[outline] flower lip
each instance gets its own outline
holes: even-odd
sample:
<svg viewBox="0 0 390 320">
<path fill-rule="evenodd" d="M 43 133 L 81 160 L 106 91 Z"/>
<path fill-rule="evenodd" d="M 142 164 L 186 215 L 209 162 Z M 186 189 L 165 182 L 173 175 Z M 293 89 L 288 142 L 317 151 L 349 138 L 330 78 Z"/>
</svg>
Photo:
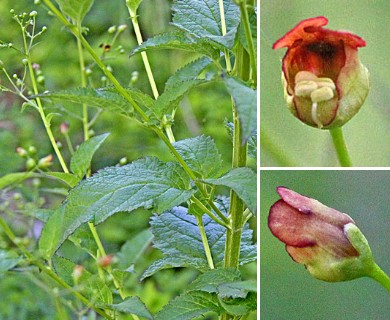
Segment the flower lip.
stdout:
<svg viewBox="0 0 390 320">
<path fill-rule="evenodd" d="M 268 225 L 273 235 L 286 244 L 286 249 L 295 261 L 299 262 L 301 258 L 297 258 L 297 254 L 292 252 L 299 248 L 313 248 L 314 252 L 318 248 L 322 248 L 331 252 L 336 256 L 342 257 L 349 256 L 358 256 L 357 252 L 349 242 L 344 233 L 344 226 L 349 223 L 355 224 L 353 220 L 346 214 L 326 206 L 314 199 L 303 196 L 298 193 L 284 187 L 278 187 L 277 191 L 281 198 L 271 207 L 268 219 Z"/>
<path fill-rule="evenodd" d="M 320 17 L 310 18 L 299 22 L 295 27 L 274 43 L 273 49 L 277 49 L 285 47 L 290 48 L 297 45 L 301 45 L 305 42 L 310 43 L 321 41 L 324 43 L 329 43 L 337 42 L 341 40 L 347 45 L 355 49 L 366 46 L 366 42 L 360 37 L 347 31 L 335 31 L 322 28 L 324 26 L 328 24 L 328 19 L 323 16 L 318 16 Z"/>
</svg>

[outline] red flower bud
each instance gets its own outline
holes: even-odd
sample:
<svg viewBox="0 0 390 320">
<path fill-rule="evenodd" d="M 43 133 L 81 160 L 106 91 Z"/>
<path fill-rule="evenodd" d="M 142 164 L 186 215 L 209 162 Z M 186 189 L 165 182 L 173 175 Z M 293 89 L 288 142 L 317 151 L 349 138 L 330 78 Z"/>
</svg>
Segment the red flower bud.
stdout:
<svg viewBox="0 0 390 320">
<path fill-rule="evenodd" d="M 283 59 L 282 71 L 282 78 L 285 88 L 285 95 L 290 111 L 298 118 L 305 123 L 312 126 L 327 129 L 341 126 L 353 117 L 360 109 L 368 93 L 369 88 L 368 71 L 359 61 L 357 52 L 358 48 L 367 45 L 363 39 L 351 33 L 344 31 L 335 31 L 322 28 L 329 22 L 325 17 L 320 16 L 302 21 L 288 32 L 273 45 L 273 49 L 287 47 L 287 51 Z"/>
<path fill-rule="evenodd" d="M 352 219 L 348 215 L 326 206 L 316 200 L 306 197 L 284 187 L 278 187 L 277 191 L 282 199 L 276 202 L 270 209 L 268 224 L 271 231 L 277 238 L 286 244 L 286 249 L 293 260 L 304 265 L 315 278 L 332 282 L 349 280 L 364 276 L 369 275 L 374 263 L 368 243 Z"/>
</svg>

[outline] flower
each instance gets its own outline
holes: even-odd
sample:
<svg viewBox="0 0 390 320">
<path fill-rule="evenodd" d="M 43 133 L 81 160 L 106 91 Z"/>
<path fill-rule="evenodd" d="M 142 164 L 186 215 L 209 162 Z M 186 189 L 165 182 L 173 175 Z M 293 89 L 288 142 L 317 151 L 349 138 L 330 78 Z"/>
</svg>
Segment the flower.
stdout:
<svg viewBox="0 0 390 320">
<path fill-rule="evenodd" d="M 373 260 L 371 251 L 366 239 L 350 216 L 337 210 L 328 207 L 314 199 L 306 197 L 284 187 L 278 187 L 277 191 L 282 198 L 271 207 L 269 215 L 268 224 L 273 235 L 286 244 L 286 249 L 293 260 L 304 265 L 313 277 L 322 280 L 332 282 L 351 280 L 363 276 L 370 276 L 375 264 Z"/>
<path fill-rule="evenodd" d="M 326 129 L 342 126 L 358 112 L 368 94 L 369 89 L 368 70 L 359 62 L 357 49 L 367 44 L 363 39 L 349 32 L 343 31 L 335 31 L 323 28 L 329 21 L 324 17 L 320 16 L 302 21 L 273 44 L 273 49 L 287 47 L 287 52 L 283 58 L 282 69 L 282 79 L 285 90 L 285 95 L 289 109 L 298 119 L 311 126 Z"/>
</svg>

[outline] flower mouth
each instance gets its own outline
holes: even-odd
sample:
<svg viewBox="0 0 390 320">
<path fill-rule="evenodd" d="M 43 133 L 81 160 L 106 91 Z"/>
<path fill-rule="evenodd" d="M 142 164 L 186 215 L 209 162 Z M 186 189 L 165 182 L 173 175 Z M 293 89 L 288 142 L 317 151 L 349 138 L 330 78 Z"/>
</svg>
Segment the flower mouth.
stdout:
<svg viewBox="0 0 390 320">
<path fill-rule="evenodd" d="M 326 60 L 330 60 L 334 58 L 336 51 L 336 47 L 332 44 L 328 42 L 322 41 L 314 43 L 310 43 L 306 46 L 307 50 L 318 55 L 323 59 Z"/>
</svg>

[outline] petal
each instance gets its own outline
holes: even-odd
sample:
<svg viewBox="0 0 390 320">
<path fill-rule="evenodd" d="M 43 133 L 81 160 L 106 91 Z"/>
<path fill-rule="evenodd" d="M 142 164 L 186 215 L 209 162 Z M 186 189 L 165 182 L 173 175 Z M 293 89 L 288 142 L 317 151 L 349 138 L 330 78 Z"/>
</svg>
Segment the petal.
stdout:
<svg viewBox="0 0 390 320">
<path fill-rule="evenodd" d="M 346 214 L 332 208 L 326 206 L 314 199 L 300 195 L 300 194 L 289 189 L 284 187 L 278 187 L 277 191 L 283 200 L 291 206 L 304 213 L 314 213 L 319 218 L 325 222 L 341 227 L 348 223 L 355 223 L 350 216 Z"/>
</svg>

